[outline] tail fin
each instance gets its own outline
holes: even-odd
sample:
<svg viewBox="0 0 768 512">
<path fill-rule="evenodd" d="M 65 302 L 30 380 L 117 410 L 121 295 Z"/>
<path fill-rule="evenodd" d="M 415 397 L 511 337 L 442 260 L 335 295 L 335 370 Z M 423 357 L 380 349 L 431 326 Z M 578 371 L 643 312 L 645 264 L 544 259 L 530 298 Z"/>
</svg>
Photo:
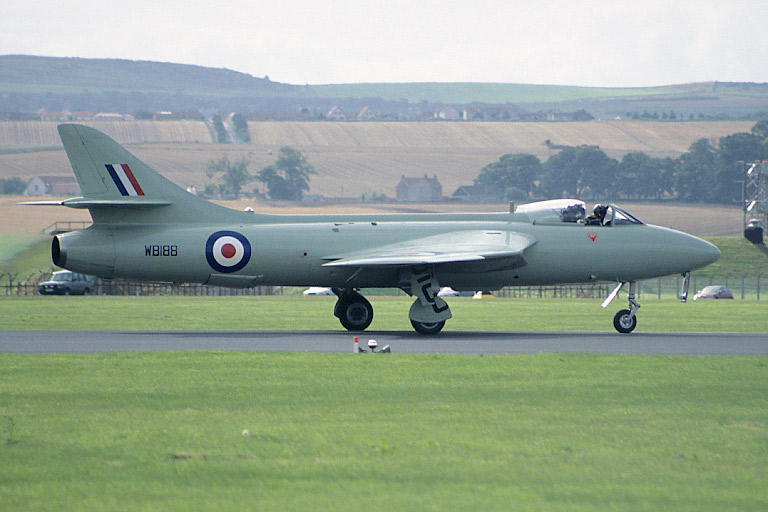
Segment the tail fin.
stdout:
<svg viewBox="0 0 768 512">
<path fill-rule="evenodd" d="M 63 205 L 75 208 L 88 208 L 95 223 L 129 224 L 136 223 L 182 223 L 199 220 L 202 213 L 207 220 L 218 221 L 234 211 L 216 205 L 192 195 L 159 174 L 105 134 L 83 125 L 64 124 L 57 126 L 61 139 L 84 197 L 64 201 Z"/>
</svg>

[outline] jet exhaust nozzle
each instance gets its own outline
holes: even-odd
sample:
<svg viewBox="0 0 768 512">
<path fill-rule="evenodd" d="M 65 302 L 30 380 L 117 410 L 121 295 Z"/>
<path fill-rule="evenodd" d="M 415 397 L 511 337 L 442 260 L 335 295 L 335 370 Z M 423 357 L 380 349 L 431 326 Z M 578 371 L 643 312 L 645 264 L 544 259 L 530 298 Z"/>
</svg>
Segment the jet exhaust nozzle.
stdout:
<svg viewBox="0 0 768 512">
<path fill-rule="evenodd" d="M 54 237 L 51 246 L 51 254 L 53 262 L 56 266 L 84 274 L 100 277 L 111 277 L 114 271 L 115 251 L 113 238 L 107 232 L 90 229 L 61 234 Z"/>
<path fill-rule="evenodd" d="M 66 257 L 67 253 L 65 248 L 63 248 L 58 236 L 54 236 L 52 242 L 51 252 L 52 256 L 52 260 L 55 265 L 59 267 L 64 268 L 66 264 Z"/>
</svg>

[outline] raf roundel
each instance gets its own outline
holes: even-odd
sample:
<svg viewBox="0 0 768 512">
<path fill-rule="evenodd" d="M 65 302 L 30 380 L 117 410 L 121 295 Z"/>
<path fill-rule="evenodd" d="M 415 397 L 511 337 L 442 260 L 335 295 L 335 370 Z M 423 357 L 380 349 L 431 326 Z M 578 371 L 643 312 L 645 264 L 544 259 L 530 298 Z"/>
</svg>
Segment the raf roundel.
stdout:
<svg viewBox="0 0 768 512">
<path fill-rule="evenodd" d="M 251 252 L 251 246 L 246 237 L 239 233 L 232 231 L 219 231 L 214 233 L 208 238 L 205 249 L 206 258 L 209 264 L 216 272 L 227 273 L 235 272 L 245 267 L 250 260 Z"/>
</svg>

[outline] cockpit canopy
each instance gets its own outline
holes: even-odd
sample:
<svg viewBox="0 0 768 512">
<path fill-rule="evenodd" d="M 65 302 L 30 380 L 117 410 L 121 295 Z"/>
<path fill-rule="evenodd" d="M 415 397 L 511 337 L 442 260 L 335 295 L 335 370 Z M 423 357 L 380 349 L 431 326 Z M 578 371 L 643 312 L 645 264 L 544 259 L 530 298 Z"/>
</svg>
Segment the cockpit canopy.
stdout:
<svg viewBox="0 0 768 512">
<path fill-rule="evenodd" d="M 564 223 L 609 226 L 635 224 L 643 224 L 639 219 L 613 204 L 599 204 L 594 206 L 592 215 L 588 216 L 585 203 L 579 200 L 571 199 L 556 199 L 521 205 L 515 208 L 515 213 L 524 215 L 535 223 Z"/>
</svg>

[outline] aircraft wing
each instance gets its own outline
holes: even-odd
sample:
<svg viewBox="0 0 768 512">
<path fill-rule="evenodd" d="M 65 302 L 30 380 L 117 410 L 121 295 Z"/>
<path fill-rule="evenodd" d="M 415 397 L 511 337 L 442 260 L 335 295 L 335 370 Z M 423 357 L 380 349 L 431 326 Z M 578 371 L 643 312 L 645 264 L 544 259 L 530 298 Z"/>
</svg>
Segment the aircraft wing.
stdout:
<svg viewBox="0 0 768 512">
<path fill-rule="evenodd" d="M 458 264 L 480 264 L 493 262 L 494 267 L 507 268 L 521 265 L 525 263 L 521 253 L 536 243 L 536 239 L 529 235 L 521 233 L 502 231 L 469 230 L 450 232 L 406 241 L 365 250 L 325 257 L 329 261 L 322 266 L 335 267 L 371 267 Z"/>
</svg>

